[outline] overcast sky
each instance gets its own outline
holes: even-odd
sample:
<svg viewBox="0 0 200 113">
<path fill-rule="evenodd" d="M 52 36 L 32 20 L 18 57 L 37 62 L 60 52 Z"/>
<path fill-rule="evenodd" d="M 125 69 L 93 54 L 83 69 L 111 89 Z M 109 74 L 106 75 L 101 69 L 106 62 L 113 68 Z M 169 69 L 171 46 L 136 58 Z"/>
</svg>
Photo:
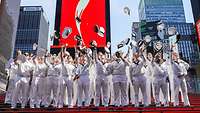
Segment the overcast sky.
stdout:
<svg viewBox="0 0 200 113">
<path fill-rule="evenodd" d="M 112 45 L 115 45 L 126 37 L 128 37 L 131 31 L 131 22 L 137 22 L 139 21 L 138 16 L 138 10 L 139 0 L 110 0 L 111 7 L 110 12 L 111 10 L 111 29 Z M 32 6 L 39 5 L 43 6 L 44 10 L 49 22 L 50 22 L 50 33 L 53 31 L 54 27 L 56 3 L 56 0 L 22 0 L 21 5 L 24 6 Z M 191 0 L 183 0 L 186 18 L 186 21 L 192 23 L 194 22 L 190 1 Z M 127 6 L 131 9 L 131 15 L 130 17 L 126 15 L 123 13 L 123 9 L 126 5 Z M 117 46 L 112 46 L 115 51 L 116 47 Z M 49 44 L 50 46 L 50 43 Z"/>
</svg>

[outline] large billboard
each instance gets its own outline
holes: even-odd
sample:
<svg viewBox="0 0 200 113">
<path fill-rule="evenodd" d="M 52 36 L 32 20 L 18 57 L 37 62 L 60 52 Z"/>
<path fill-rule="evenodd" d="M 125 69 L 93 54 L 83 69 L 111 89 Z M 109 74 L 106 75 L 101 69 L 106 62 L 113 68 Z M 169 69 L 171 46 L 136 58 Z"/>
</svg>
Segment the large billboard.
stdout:
<svg viewBox="0 0 200 113">
<path fill-rule="evenodd" d="M 98 47 L 105 47 L 108 36 L 107 33 L 108 28 L 107 25 L 109 20 L 108 20 L 106 12 L 106 1 L 108 0 L 60 0 L 60 14 L 59 12 L 60 18 L 59 23 L 60 23 L 59 27 L 60 35 L 59 44 L 57 45 L 61 45 L 68 44 L 68 47 L 73 47 L 76 45 L 77 41 L 75 40 L 75 36 L 78 35 L 82 37 L 84 44 L 88 47 L 89 47 L 89 43 L 93 40 L 97 41 Z M 62 32 L 63 34 L 64 29 L 68 29 L 67 28 L 71 29 L 70 33 L 67 37 L 63 37 Z"/>
<path fill-rule="evenodd" d="M 198 44 L 200 47 L 200 19 L 199 19 L 196 24 L 196 28 L 197 36 Z"/>
</svg>

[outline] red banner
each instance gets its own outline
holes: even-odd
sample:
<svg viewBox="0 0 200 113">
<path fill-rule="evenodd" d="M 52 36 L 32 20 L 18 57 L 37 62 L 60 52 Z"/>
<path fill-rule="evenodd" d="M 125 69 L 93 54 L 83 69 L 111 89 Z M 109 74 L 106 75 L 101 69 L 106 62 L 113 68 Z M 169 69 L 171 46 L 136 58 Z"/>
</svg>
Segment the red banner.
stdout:
<svg viewBox="0 0 200 113">
<path fill-rule="evenodd" d="M 199 19 L 196 24 L 196 26 L 197 38 L 199 46 L 200 46 L 200 19 Z"/>
<path fill-rule="evenodd" d="M 106 44 L 106 5 L 105 0 L 62 0 L 61 19 L 60 31 L 61 31 L 60 45 L 64 45 L 67 43 L 69 47 L 73 47 L 75 46 L 77 42 L 74 38 L 77 34 L 78 35 L 82 36 L 83 41 L 86 46 L 89 47 L 89 43 L 93 40 L 97 41 L 98 47 L 104 47 Z M 64 38 L 62 37 L 62 33 L 66 27 L 70 27 L 72 30 L 71 34 L 66 38 Z M 94 29 L 95 25 L 97 25 L 103 29 L 100 36 Z M 80 27 L 80 31 L 79 29 Z"/>
</svg>

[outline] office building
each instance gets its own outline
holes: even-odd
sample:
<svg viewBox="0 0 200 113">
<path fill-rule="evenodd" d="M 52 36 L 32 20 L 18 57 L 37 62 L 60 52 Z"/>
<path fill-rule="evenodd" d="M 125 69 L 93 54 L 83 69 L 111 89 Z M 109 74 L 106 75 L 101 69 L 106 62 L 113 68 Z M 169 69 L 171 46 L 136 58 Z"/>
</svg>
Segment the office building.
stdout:
<svg viewBox="0 0 200 113">
<path fill-rule="evenodd" d="M 183 3 L 182 0 L 140 0 L 139 9 L 139 19 L 142 20 L 146 20 L 148 22 L 154 21 L 161 20 L 165 22 L 186 22 L 184 11 Z"/>
<path fill-rule="evenodd" d="M 5 66 L 5 62 L 6 64 L 11 54 L 11 45 L 10 47 L 12 40 L 12 23 L 11 18 L 8 14 L 6 8 L 6 1 L 4 0 L 0 0 L 0 93 L 2 93 L 6 88 L 5 83 L 6 85 L 6 77 Z M 8 49 L 3 49 L 6 48 Z"/>
<path fill-rule="evenodd" d="M 14 46 L 16 38 L 16 35 L 18 23 L 19 16 L 20 6 L 21 0 L 6 0 L 7 2 L 7 11 L 10 16 L 11 16 L 12 22 L 12 30 L 13 28 L 12 37 L 12 50 L 11 55 L 13 55 L 14 50 Z"/>
<path fill-rule="evenodd" d="M 15 49 L 14 56 L 16 55 L 16 51 L 19 50 L 23 51 L 22 52 L 34 53 L 37 51 L 33 50 L 33 45 L 34 43 L 38 44 L 38 48 L 48 49 L 47 48 L 48 42 L 48 38 L 49 24 L 46 18 L 42 7 L 40 6 L 22 6 L 24 7 L 20 7 L 20 14 L 19 19 L 17 32 L 15 44 Z"/>
<path fill-rule="evenodd" d="M 193 13 L 194 19 L 196 23 L 200 18 L 200 1 L 198 0 L 190 0 L 191 2 Z"/>
</svg>

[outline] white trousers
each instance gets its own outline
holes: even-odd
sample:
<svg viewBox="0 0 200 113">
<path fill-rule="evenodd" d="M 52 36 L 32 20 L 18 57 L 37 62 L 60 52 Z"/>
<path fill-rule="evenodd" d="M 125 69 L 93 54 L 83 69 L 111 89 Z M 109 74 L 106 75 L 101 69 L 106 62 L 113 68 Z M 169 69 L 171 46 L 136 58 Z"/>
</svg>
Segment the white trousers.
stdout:
<svg viewBox="0 0 200 113">
<path fill-rule="evenodd" d="M 61 77 L 60 84 L 60 91 L 58 95 L 58 105 L 59 107 L 63 107 L 64 103 L 66 88 L 67 88 L 68 103 L 69 106 L 72 106 L 73 105 L 72 102 L 73 86 L 73 81 L 68 79 L 68 77 Z"/>
<path fill-rule="evenodd" d="M 41 104 L 46 105 L 47 105 L 47 97 L 46 99 L 47 94 L 46 96 L 47 92 L 46 94 L 47 88 L 47 78 L 45 77 L 33 77 L 33 78 L 31 86 L 30 102 L 30 106 L 33 107 L 34 107 L 35 104 L 37 107 L 40 107 Z"/>
<path fill-rule="evenodd" d="M 174 78 L 174 82 L 175 94 L 175 99 L 174 106 L 178 106 L 179 104 L 179 89 L 181 89 L 183 97 L 184 102 L 184 106 L 190 106 L 190 103 L 188 97 L 188 93 L 187 88 L 186 81 L 184 77 L 180 77 L 182 78 Z"/>
<path fill-rule="evenodd" d="M 116 106 L 120 106 L 120 105 L 124 106 L 128 105 L 128 98 L 127 89 L 128 85 L 127 87 L 127 82 L 115 82 L 113 83 L 114 95 L 114 105 Z"/>
<path fill-rule="evenodd" d="M 78 97 L 77 98 L 78 92 L 78 85 L 77 81 L 73 81 L 73 102 L 72 103 L 74 107 L 77 103 Z"/>
<path fill-rule="evenodd" d="M 112 76 L 108 76 L 108 97 L 110 101 L 110 105 L 114 105 L 114 91 L 113 87 Z"/>
<path fill-rule="evenodd" d="M 56 107 L 57 107 L 58 99 L 58 77 L 56 76 L 48 76 L 47 79 L 47 95 L 46 96 L 47 100 L 46 98 L 48 106 L 50 105 L 53 100 L 53 106 Z M 51 95 L 52 93 L 53 95 L 54 96 Z"/>
<path fill-rule="evenodd" d="M 15 80 L 14 79 L 10 79 L 9 82 L 8 87 L 6 92 L 5 103 L 10 104 L 11 104 L 12 99 L 14 91 L 15 85 Z"/>
<path fill-rule="evenodd" d="M 164 99 L 164 104 L 168 104 L 168 99 L 169 101 L 168 97 L 169 97 L 168 93 L 169 95 L 168 90 L 169 92 L 168 84 L 166 80 L 166 77 L 159 78 L 161 77 L 157 78 L 155 77 L 153 84 L 154 84 L 155 96 L 155 102 L 156 104 L 160 104 L 161 100 L 160 102 L 160 91 L 161 89 Z"/>
<path fill-rule="evenodd" d="M 144 105 L 147 106 L 148 106 L 147 98 L 146 85 L 146 77 L 144 76 L 134 76 L 132 79 L 132 83 L 134 88 L 135 96 L 135 106 L 138 107 L 139 105 L 139 88 L 141 90 L 143 98 Z"/>
<path fill-rule="evenodd" d="M 102 78 L 98 77 L 96 80 L 95 90 L 96 88 L 95 97 L 95 106 L 99 106 L 100 104 L 100 100 L 102 95 L 102 104 L 105 106 L 107 106 L 109 101 L 108 96 L 108 79 L 104 77 Z"/>
<path fill-rule="evenodd" d="M 20 97 L 21 97 L 22 103 L 21 101 L 21 106 L 24 107 L 26 106 L 28 100 L 28 96 L 29 86 L 30 77 L 23 77 L 18 75 L 15 82 L 15 88 L 14 88 L 12 100 L 11 105 L 12 107 L 16 107 L 17 102 Z M 21 91 L 21 96 L 20 94 Z"/>
<path fill-rule="evenodd" d="M 90 91 L 89 93 L 90 85 L 90 79 L 86 76 L 82 76 L 78 79 L 77 83 L 78 81 L 78 93 L 77 91 L 78 95 L 77 93 L 78 99 L 78 107 L 81 107 L 83 102 L 85 102 L 85 106 L 89 106 L 90 104 L 90 96 L 89 98 Z"/>
</svg>

